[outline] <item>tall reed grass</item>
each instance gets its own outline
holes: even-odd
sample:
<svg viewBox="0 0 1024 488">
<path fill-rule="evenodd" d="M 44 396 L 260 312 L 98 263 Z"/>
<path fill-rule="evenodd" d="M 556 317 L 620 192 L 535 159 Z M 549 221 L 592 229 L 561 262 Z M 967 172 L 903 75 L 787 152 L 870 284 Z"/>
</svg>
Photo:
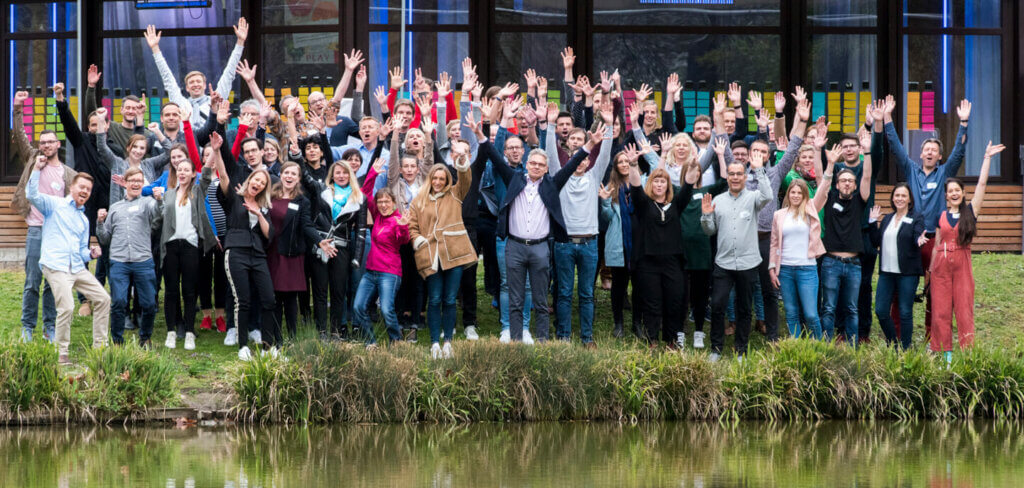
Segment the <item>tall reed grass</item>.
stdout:
<svg viewBox="0 0 1024 488">
<path fill-rule="evenodd" d="M 432 361 L 424 348 L 401 344 L 369 352 L 356 345 L 303 342 L 287 350 L 288 360 L 258 359 L 242 367 L 234 383 L 239 401 L 234 416 L 248 422 L 322 423 L 337 422 L 429 422 L 603 420 L 876 419 L 1024 418 L 1024 351 L 980 347 L 955 355 L 952 365 L 922 350 L 898 351 L 877 344 L 857 349 L 809 340 L 785 340 L 772 347 L 750 353 L 743 361 L 709 362 L 704 354 L 655 352 L 639 349 L 586 349 L 559 343 L 540 346 L 504 345 L 492 340 L 458 344 L 454 359 Z"/>
</svg>

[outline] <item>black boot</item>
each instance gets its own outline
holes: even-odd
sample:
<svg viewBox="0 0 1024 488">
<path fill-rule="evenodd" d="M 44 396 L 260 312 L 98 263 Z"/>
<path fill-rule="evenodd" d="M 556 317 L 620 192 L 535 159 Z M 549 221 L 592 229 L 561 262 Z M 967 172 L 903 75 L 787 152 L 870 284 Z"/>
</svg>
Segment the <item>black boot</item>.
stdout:
<svg viewBox="0 0 1024 488">
<path fill-rule="evenodd" d="M 623 324 L 621 321 L 617 321 L 614 326 L 613 333 L 613 337 L 618 338 L 622 338 L 623 336 Z"/>
</svg>

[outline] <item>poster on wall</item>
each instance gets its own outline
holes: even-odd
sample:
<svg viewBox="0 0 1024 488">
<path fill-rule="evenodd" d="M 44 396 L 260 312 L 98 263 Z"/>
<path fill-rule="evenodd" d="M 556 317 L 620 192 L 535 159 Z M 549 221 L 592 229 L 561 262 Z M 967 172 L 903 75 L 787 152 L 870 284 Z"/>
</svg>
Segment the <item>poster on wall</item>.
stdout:
<svg viewBox="0 0 1024 488">
<path fill-rule="evenodd" d="M 291 34 L 284 51 L 286 64 L 335 64 L 339 61 L 338 54 L 338 34 L 331 32 L 322 33 L 299 33 Z M 325 25 L 337 24 L 339 15 L 338 0 L 286 0 L 286 5 L 284 11 L 284 25 Z"/>
</svg>

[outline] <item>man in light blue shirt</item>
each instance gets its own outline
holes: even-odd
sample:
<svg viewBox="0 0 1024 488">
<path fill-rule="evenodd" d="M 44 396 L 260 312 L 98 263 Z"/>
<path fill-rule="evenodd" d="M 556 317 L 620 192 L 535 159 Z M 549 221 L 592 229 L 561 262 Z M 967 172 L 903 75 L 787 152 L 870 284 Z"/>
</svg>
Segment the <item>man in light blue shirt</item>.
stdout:
<svg viewBox="0 0 1024 488">
<path fill-rule="evenodd" d="M 331 146 L 332 153 L 335 161 L 341 160 L 344 153 L 350 149 L 358 150 L 362 158 L 362 163 L 356 174 L 357 178 L 363 178 L 375 161 L 370 161 L 378 143 L 382 143 L 378 140 L 379 136 L 380 124 L 376 119 L 369 117 L 364 117 L 359 122 L 359 131 L 360 143 L 341 146 Z M 390 152 L 386 147 L 382 150 L 381 157 L 388 161 Z"/>
<path fill-rule="evenodd" d="M 45 156 L 38 156 L 26 189 L 28 199 L 40 212 L 44 218 L 42 229 L 42 248 L 39 263 L 42 272 L 53 291 L 57 312 L 55 331 L 60 365 L 70 364 L 69 354 L 70 332 L 74 302 L 73 288 L 83 294 L 93 306 L 93 348 L 106 346 L 110 297 L 87 267 L 89 261 L 102 255 L 99 246 L 89 246 L 89 222 L 84 212 L 86 202 L 90 197 L 93 185 L 92 177 L 84 173 L 77 174 L 72 181 L 69 195 L 63 198 L 41 193 L 39 189 L 40 172 L 47 163 Z"/>
</svg>

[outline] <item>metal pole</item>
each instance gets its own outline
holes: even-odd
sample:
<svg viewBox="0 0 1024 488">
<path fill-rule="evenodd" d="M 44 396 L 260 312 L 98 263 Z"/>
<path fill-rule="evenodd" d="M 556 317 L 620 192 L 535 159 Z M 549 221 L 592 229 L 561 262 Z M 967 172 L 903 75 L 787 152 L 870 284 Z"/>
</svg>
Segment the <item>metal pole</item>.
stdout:
<svg viewBox="0 0 1024 488">
<path fill-rule="evenodd" d="M 401 56 L 399 66 L 401 66 L 404 72 L 404 75 L 408 76 L 408 70 L 405 65 L 406 45 L 406 14 L 407 2 L 410 0 L 402 0 L 401 7 L 401 22 L 400 35 L 401 39 L 400 44 L 400 54 Z M 400 98 L 401 88 L 399 91 L 395 98 Z"/>
</svg>

